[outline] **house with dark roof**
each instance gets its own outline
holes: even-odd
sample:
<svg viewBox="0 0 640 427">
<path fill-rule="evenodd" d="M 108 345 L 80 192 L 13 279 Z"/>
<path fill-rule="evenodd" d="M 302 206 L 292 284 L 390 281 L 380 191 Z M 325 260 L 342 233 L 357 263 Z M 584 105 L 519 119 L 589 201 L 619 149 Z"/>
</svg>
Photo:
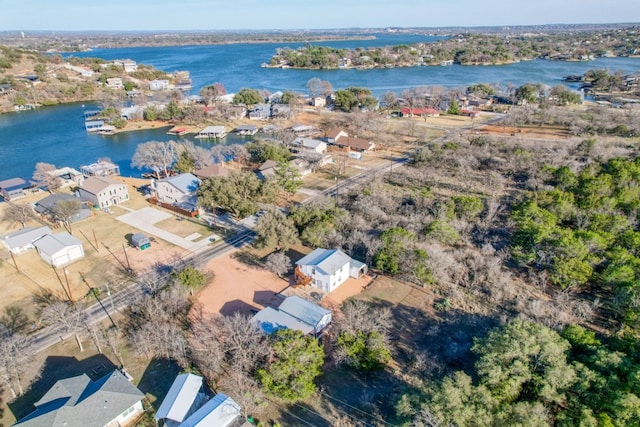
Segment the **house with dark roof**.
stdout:
<svg viewBox="0 0 640 427">
<path fill-rule="evenodd" d="M 80 210 L 67 220 L 72 223 L 85 219 L 91 216 L 91 211 L 85 204 L 81 203 L 80 199 L 70 194 L 60 193 L 52 194 L 38 201 L 34 205 L 34 210 L 40 214 L 49 218 L 50 220 L 55 221 L 59 220 L 56 213 L 56 204 L 67 201 L 78 201 L 80 204 Z"/>
<path fill-rule="evenodd" d="M 20 230 L 1 237 L 0 239 L 2 242 L 13 254 L 17 255 L 34 248 L 33 243 L 44 236 L 52 233 L 52 230 L 47 226 L 37 227 L 39 228 L 27 227 Z"/>
<path fill-rule="evenodd" d="M 35 247 L 42 259 L 54 267 L 63 267 L 72 263 L 84 257 L 84 252 L 82 242 L 67 232 L 52 234 L 48 234 L 33 242 L 33 246 Z"/>
<path fill-rule="evenodd" d="M 57 381 L 54 385 L 39 401 L 34 404 L 36 408 L 32 413 L 15 423 L 13 427 L 83 427 L 122 426 L 130 423 L 143 413 L 142 401 L 144 394 L 133 385 L 121 371 L 116 370 L 94 382 L 86 374 Z"/>
<path fill-rule="evenodd" d="M 13 178 L 1 181 L 0 182 L 0 194 L 4 199 L 8 201 L 12 201 L 20 198 L 27 197 L 23 189 L 29 188 L 31 185 L 21 178 Z"/>
<path fill-rule="evenodd" d="M 157 198 L 161 202 L 183 207 L 192 210 L 197 207 L 197 197 L 196 192 L 201 182 L 199 178 L 190 173 L 183 173 L 183 174 L 172 176 L 155 181 L 153 187 Z"/>
<path fill-rule="evenodd" d="M 278 166 L 278 162 L 270 159 L 264 162 L 264 163 L 260 165 L 256 173 L 259 178 L 263 180 L 266 180 L 276 175 L 276 170 Z"/>
<path fill-rule="evenodd" d="M 89 201 L 95 206 L 102 208 L 116 205 L 129 200 L 127 186 L 123 183 L 107 176 L 89 176 L 79 189 L 79 193 L 82 198 Z"/>
<path fill-rule="evenodd" d="M 325 293 L 330 293 L 343 283 L 350 277 L 358 278 L 365 274 L 367 270 L 366 264 L 353 259 L 338 249 L 326 249 L 318 248 L 296 262 L 296 274 L 308 277 L 311 285 L 319 289 Z"/>
</svg>

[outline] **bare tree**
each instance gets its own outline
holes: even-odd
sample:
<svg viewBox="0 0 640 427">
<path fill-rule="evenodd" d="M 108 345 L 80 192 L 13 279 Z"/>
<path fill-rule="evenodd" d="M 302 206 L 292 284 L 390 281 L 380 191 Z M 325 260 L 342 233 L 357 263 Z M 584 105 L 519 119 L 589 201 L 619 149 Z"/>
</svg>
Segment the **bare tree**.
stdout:
<svg viewBox="0 0 640 427">
<path fill-rule="evenodd" d="M 140 169 L 145 168 L 152 169 L 159 180 L 162 174 L 167 177 L 169 169 L 178 158 L 179 150 L 178 144 L 174 141 L 161 142 L 157 141 L 149 141 L 138 145 L 132 159 L 131 165 Z"/>
<path fill-rule="evenodd" d="M 1 220 L 13 223 L 20 223 L 22 227 L 26 227 L 26 223 L 31 220 L 35 218 L 35 214 L 33 208 L 28 204 L 21 204 L 13 203 L 8 205 Z"/>
<path fill-rule="evenodd" d="M 0 317 L 0 325 L 5 329 L 7 334 L 10 336 L 25 330 L 29 323 L 29 318 L 21 306 L 15 305 L 10 305 L 4 308 L 3 313 Z"/>
<path fill-rule="evenodd" d="M 18 334 L 13 335 L 0 338 L 0 381 L 8 387 L 11 393 L 13 398 L 23 394 L 22 377 L 28 368 L 28 364 L 30 357 L 29 342 L 25 336 Z"/>
<path fill-rule="evenodd" d="M 233 370 L 220 382 L 220 389 L 229 395 L 232 399 L 238 403 L 241 408 L 242 414 L 244 418 L 255 414 L 267 405 L 266 397 L 256 380 L 252 377 L 239 370 Z"/>
<path fill-rule="evenodd" d="M 378 332 L 386 337 L 388 331 L 391 326 L 391 310 L 387 307 L 375 307 L 365 301 L 357 300 L 347 300 L 341 308 L 343 316 L 335 323 L 339 332 L 347 332 L 355 334 L 359 331 L 366 332 Z"/>
<path fill-rule="evenodd" d="M 43 162 L 37 162 L 34 173 L 32 177 L 35 183 L 40 187 L 45 189 L 51 193 L 54 190 L 60 188 L 62 184 L 62 180 L 52 172 L 56 170 L 55 165 Z"/>
<path fill-rule="evenodd" d="M 274 252 L 268 256 L 265 263 L 265 267 L 272 272 L 280 277 L 287 273 L 291 267 L 291 260 L 283 251 Z"/>
<path fill-rule="evenodd" d="M 71 225 L 73 217 L 77 216 L 80 211 L 81 207 L 81 202 L 77 199 L 66 199 L 57 201 L 52 208 L 52 212 L 55 219 L 63 224 L 67 230 L 71 233 L 72 231 Z"/>
<path fill-rule="evenodd" d="M 82 343 L 79 336 L 79 332 L 82 327 L 82 317 L 81 313 L 76 306 L 63 302 L 55 302 L 45 307 L 40 314 L 42 320 L 46 323 L 52 325 L 57 325 L 63 327 L 67 333 L 72 333 L 74 336 L 81 352 L 84 351 Z"/>
</svg>

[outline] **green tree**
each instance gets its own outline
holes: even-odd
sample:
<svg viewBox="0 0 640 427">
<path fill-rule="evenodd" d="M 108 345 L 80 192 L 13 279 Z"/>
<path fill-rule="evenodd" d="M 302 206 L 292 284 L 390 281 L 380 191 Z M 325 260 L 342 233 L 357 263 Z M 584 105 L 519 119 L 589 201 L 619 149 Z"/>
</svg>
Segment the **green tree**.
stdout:
<svg viewBox="0 0 640 427">
<path fill-rule="evenodd" d="M 456 115 L 460 114 L 460 107 L 456 98 L 452 98 L 448 108 L 447 110 L 447 114 Z"/>
<path fill-rule="evenodd" d="M 257 104 L 264 102 L 264 98 L 260 95 L 258 90 L 246 88 L 242 88 L 239 92 L 234 95 L 232 102 L 234 105 L 243 104 L 249 106 Z"/>
<path fill-rule="evenodd" d="M 292 220 L 279 210 L 274 209 L 270 209 L 258 219 L 255 227 L 255 231 L 257 235 L 256 244 L 259 247 L 269 247 L 285 251 L 294 245 L 299 244 L 299 240 L 298 233 Z"/>
<path fill-rule="evenodd" d="M 351 91 L 345 90 L 337 90 L 335 93 L 335 105 L 343 111 L 348 112 L 352 111 L 358 104 L 358 101 L 356 97 Z"/>
<path fill-rule="evenodd" d="M 291 154 L 287 148 L 282 144 L 274 142 L 268 142 L 257 141 L 253 142 L 250 142 L 245 145 L 247 150 L 250 155 L 253 162 L 260 164 L 268 160 L 272 160 L 278 162 L 285 162 L 289 160 L 291 156 Z"/>
<path fill-rule="evenodd" d="M 203 206 L 208 206 L 212 209 L 219 207 L 231 212 L 238 217 L 243 218 L 258 211 L 257 201 L 262 197 L 262 186 L 267 184 L 262 184 L 255 174 L 248 172 L 234 172 L 228 177 L 221 177 L 209 178 L 202 181 L 197 191 L 198 198 Z"/>
<path fill-rule="evenodd" d="M 554 331 L 535 323 L 518 320 L 513 320 L 502 328 L 492 330 L 485 339 L 476 340 L 472 350 L 480 357 L 475 366 L 482 383 L 487 386 L 500 401 L 513 402 L 520 400 L 538 400 L 546 404 L 560 405 L 566 398 L 566 393 L 576 380 L 576 373 L 567 358 L 570 344 Z"/>
<path fill-rule="evenodd" d="M 205 274 L 201 272 L 197 269 L 189 266 L 182 269 L 178 272 L 174 272 L 172 273 L 180 285 L 187 289 L 191 292 L 196 291 L 200 289 L 204 286 L 206 282 L 206 278 Z"/>
<path fill-rule="evenodd" d="M 316 386 L 314 381 L 321 373 L 321 369 L 324 362 L 324 352 L 322 347 L 316 339 L 309 336 L 305 336 L 302 332 L 290 329 L 280 329 L 271 335 L 271 342 L 272 354 L 266 366 L 257 371 L 257 377 L 267 392 L 286 401 L 293 402 L 302 400 L 310 396 L 315 390 Z"/>
<path fill-rule="evenodd" d="M 377 331 L 357 331 L 353 333 L 349 331 L 344 331 L 338 336 L 337 343 L 344 350 L 349 365 L 357 369 L 365 371 L 373 371 L 383 369 L 390 360 L 391 355 L 388 349 L 383 335 Z"/>
<path fill-rule="evenodd" d="M 414 234 L 401 227 L 394 227 L 384 231 L 381 236 L 382 244 L 374 259 L 375 267 L 381 270 L 387 271 L 392 274 L 396 274 L 400 271 L 400 267 L 406 256 L 408 246 L 416 239 Z"/>
<path fill-rule="evenodd" d="M 176 162 L 173 166 L 174 170 L 179 173 L 192 173 L 195 169 L 195 160 L 193 156 L 189 150 L 182 150 Z"/>
<path fill-rule="evenodd" d="M 275 176 L 280 187 L 287 195 L 288 197 L 299 189 L 304 184 L 299 170 L 288 162 L 279 162 L 275 172 L 277 172 Z"/>
</svg>

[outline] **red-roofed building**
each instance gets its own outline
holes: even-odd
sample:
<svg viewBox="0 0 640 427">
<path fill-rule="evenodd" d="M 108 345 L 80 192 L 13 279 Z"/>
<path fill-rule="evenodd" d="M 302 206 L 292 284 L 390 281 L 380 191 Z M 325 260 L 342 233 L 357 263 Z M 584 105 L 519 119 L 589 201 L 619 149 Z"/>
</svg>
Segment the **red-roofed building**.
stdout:
<svg viewBox="0 0 640 427">
<path fill-rule="evenodd" d="M 402 116 L 407 116 L 411 117 L 415 116 L 424 117 L 424 116 L 431 117 L 436 117 L 440 115 L 439 111 L 433 108 L 428 107 L 424 108 L 415 108 L 405 107 L 400 110 Z"/>
<path fill-rule="evenodd" d="M 334 145 L 341 147 L 349 147 L 350 150 L 363 152 L 366 151 L 370 151 L 375 148 L 375 144 L 371 141 L 359 138 L 346 136 L 341 136 L 335 141 Z"/>
</svg>

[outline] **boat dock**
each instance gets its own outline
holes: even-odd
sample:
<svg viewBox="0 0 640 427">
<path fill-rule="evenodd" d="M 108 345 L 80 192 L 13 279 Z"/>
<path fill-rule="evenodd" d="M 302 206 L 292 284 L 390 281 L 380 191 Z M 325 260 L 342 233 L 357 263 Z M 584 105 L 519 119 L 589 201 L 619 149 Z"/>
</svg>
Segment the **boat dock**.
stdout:
<svg viewBox="0 0 640 427">
<path fill-rule="evenodd" d="M 254 135 L 258 132 L 258 128 L 256 126 L 250 125 L 243 125 L 236 128 L 235 131 L 237 134 L 245 136 L 250 135 Z"/>
<path fill-rule="evenodd" d="M 188 127 L 179 126 L 175 126 L 166 132 L 169 136 L 170 135 L 182 136 L 187 134 L 191 132 L 190 131 Z"/>
<path fill-rule="evenodd" d="M 220 139 L 226 137 L 226 131 L 224 126 L 208 126 L 199 132 L 195 137 L 199 139 Z"/>
</svg>

